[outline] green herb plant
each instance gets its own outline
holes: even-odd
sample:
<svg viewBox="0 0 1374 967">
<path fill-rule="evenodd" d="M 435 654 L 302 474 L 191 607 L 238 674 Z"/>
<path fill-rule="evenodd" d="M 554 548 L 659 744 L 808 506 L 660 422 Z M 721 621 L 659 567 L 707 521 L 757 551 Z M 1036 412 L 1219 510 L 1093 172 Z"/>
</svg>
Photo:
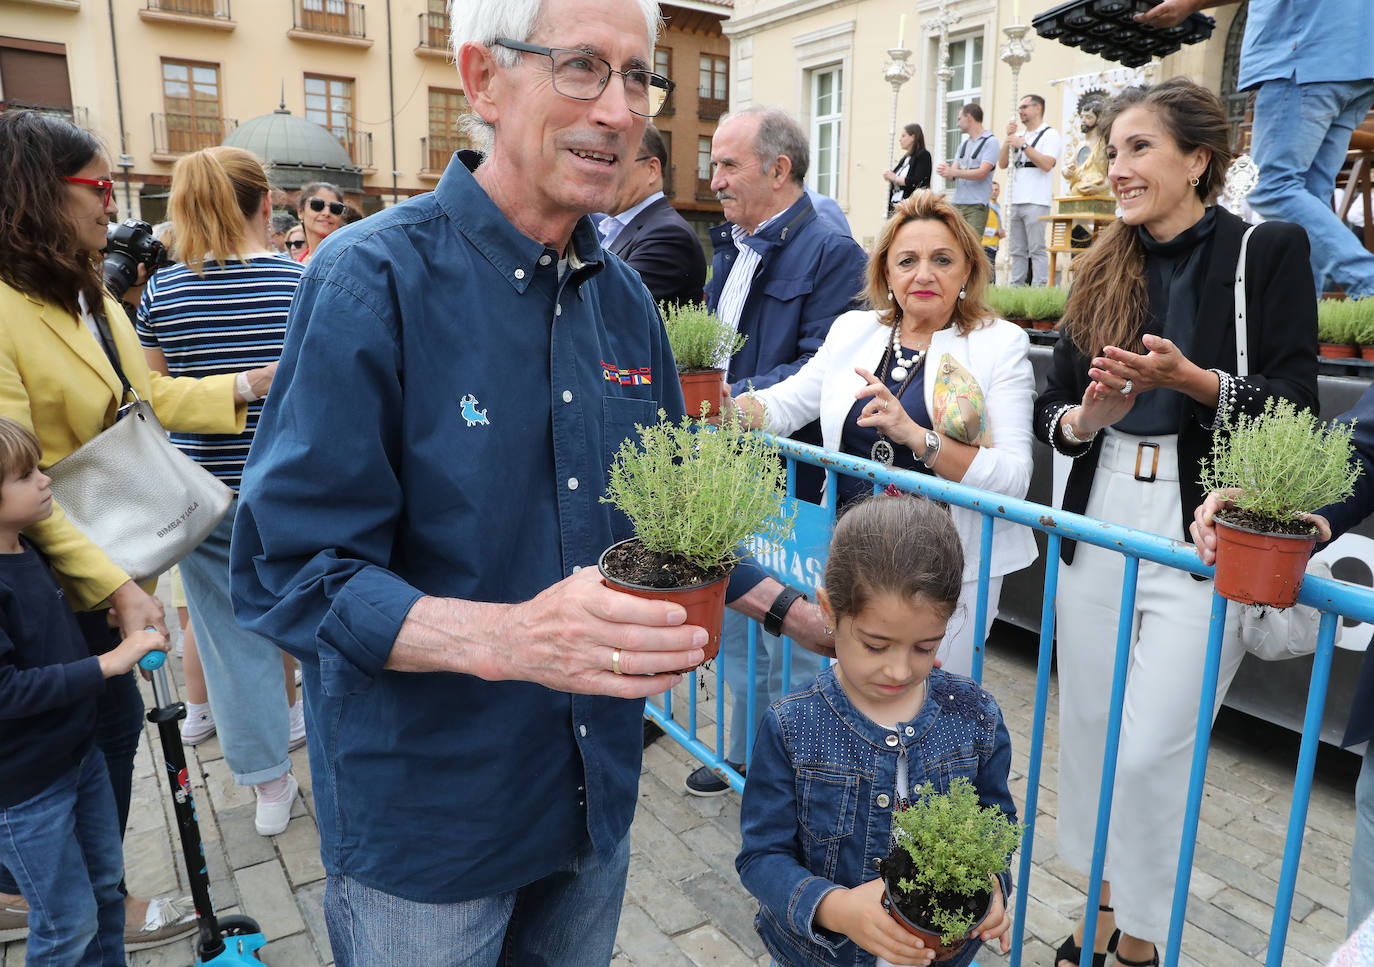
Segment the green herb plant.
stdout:
<svg viewBox="0 0 1374 967">
<path fill-rule="evenodd" d="M 1017 286 L 1012 287 L 990 286 L 986 291 L 986 301 L 999 317 L 1008 319 L 1043 320 L 1060 318 L 1064 314 L 1068 296 L 1067 290 L 1056 287 L 1039 287 Z"/>
<path fill-rule="evenodd" d="M 1321 342 L 1343 344 L 1374 345 L 1374 296 L 1355 300 L 1323 300 L 1318 303 L 1318 337 Z"/>
<path fill-rule="evenodd" d="M 990 889 L 990 877 L 1006 870 L 1010 856 L 1020 844 L 1022 825 L 1009 819 L 998 807 L 980 805 L 976 790 L 967 778 L 955 778 L 947 794 L 940 794 L 929 782 L 919 787 L 910 808 L 894 812 L 893 846 L 906 852 L 915 866 L 914 877 L 903 877 L 894 885 L 904 896 L 918 890 L 929 899 L 942 894 L 967 897 Z M 966 937 L 977 923 L 977 918 L 961 909 L 952 910 L 937 906 L 928 926 L 940 931 L 942 943 L 951 944 Z"/>
<path fill-rule="evenodd" d="M 659 306 L 678 372 L 717 369 L 742 347 L 747 337 L 737 333 L 702 303 L 686 303 L 680 306 L 663 301 Z"/>
<path fill-rule="evenodd" d="M 1323 425 L 1311 412 L 1297 409 L 1291 401 L 1271 397 L 1260 416 L 1239 415 L 1228 433 L 1216 433 L 1211 456 L 1200 462 L 1200 484 L 1206 491 L 1235 489 L 1240 492 L 1230 499 L 1236 509 L 1250 513 L 1279 530 L 1292 530 L 1293 519 L 1351 495 L 1361 466 L 1351 460 L 1353 424 L 1331 423 Z"/>
<path fill-rule="evenodd" d="M 630 519 L 639 540 L 647 550 L 675 556 L 705 571 L 728 571 L 737 560 L 737 547 L 755 534 L 769 543 L 781 543 L 791 532 L 796 512 L 787 513 L 786 470 L 776 447 L 742 426 L 733 414 L 723 418 L 719 427 L 699 426 L 686 417 L 673 424 L 661 410 L 659 424 L 635 427 L 640 441 L 624 440 L 611 467 L 605 502 L 615 505 Z"/>
</svg>

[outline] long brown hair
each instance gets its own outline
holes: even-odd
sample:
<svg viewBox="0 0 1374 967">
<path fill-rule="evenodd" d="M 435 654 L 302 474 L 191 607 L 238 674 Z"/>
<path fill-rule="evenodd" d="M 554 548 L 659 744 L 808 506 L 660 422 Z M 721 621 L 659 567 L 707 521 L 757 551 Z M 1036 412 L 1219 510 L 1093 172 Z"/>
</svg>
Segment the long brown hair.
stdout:
<svg viewBox="0 0 1374 967">
<path fill-rule="evenodd" d="M 251 152 L 231 146 L 215 146 L 185 155 L 174 166 L 168 213 L 174 226 L 174 255 L 194 273 L 203 276 L 203 263 L 208 260 L 222 263 L 232 260 L 243 261 L 246 244 L 245 219 L 257 212 L 270 188 L 263 166 Z"/>
<path fill-rule="evenodd" d="M 903 494 L 894 496 L 878 495 L 854 503 L 839 517 L 831 541 L 824 577 L 825 591 L 835 618 L 858 615 L 875 594 L 891 594 L 903 599 L 920 597 L 948 617 L 956 609 L 962 588 L 964 558 L 962 542 L 948 511 L 942 506 L 924 498 Z"/>
<path fill-rule="evenodd" d="M 882 324 L 890 325 L 901 318 L 901 307 L 892 301 L 887 276 L 886 259 L 898 231 L 911 221 L 928 220 L 941 222 L 951 231 L 970 268 L 964 299 L 956 300 L 952 320 L 956 331 L 962 335 L 978 327 L 993 312 L 983 301 L 990 274 L 990 268 L 980 240 L 957 210 L 940 195 L 928 189 L 919 189 L 896 206 L 893 214 L 882 228 L 865 270 L 865 287 L 862 294 L 868 307 L 876 311 Z"/>
<path fill-rule="evenodd" d="M 93 134 L 59 117 L 26 110 L 0 112 L 0 243 L 0 279 L 17 290 L 61 306 L 73 315 L 80 315 L 79 295 L 83 295 L 94 312 L 100 305 L 104 290 L 100 268 L 101 253 L 81 251 L 75 245 L 76 232 L 67 215 L 66 176 L 73 176 L 103 152 L 102 145 Z"/>
<path fill-rule="evenodd" d="M 1108 344 L 1137 352 L 1143 350 L 1141 335 L 1148 311 L 1144 264 L 1145 253 L 1136 227 L 1119 220 L 1104 230 L 1086 253 L 1076 259 L 1074 281 L 1061 329 L 1083 356 L 1094 357 Z M 1218 96 L 1184 77 L 1174 77 L 1151 87 L 1128 87 L 1105 104 L 1099 125 L 1104 143 L 1110 139 L 1113 122 L 1129 108 L 1142 107 L 1153 111 L 1182 154 L 1204 147 L 1210 151 L 1210 160 L 1193 191 L 1205 205 L 1219 193 L 1232 158 L 1225 110 Z"/>
</svg>

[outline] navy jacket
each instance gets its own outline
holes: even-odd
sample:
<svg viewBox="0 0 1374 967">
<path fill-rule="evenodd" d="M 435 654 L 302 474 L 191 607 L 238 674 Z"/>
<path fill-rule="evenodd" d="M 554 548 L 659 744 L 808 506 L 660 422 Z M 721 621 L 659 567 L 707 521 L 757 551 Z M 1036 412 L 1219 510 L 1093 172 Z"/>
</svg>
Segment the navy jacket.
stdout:
<svg viewBox="0 0 1374 967">
<path fill-rule="evenodd" d="M 746 392 L 750 380 L 756 388 L 768 387 L 792 375 L 811 357 L 824 340 L 834 319 L 841 313 L 858 307 L 867 257 L 857 243 L 819 218 L 809 198 L 804 195 L 763 230 L 745 240 L 762 257 L 740 317 L 738 331 L 749 338 L 731 361 L 727 376 L 734 394 Z M 710 230 L 713 248 L 712 277 L 706 289 L 707 306 L 716 310 L 726 280 L 738 254 L 731 232 L 732 225 L 727 223 Z"/>
<path fill-rule="evenodd" d="M 682 216 L 676 212 L 666 198 L 659 198 L 638 214 L 615 238 L 609 250 L 637 271 L 656 303 L 666 301 L 679 305 L 689 302 L 702 302 L 706 272 L 706 262 L 703 248 L 695 232 Z"/>
<path fill-rule="evenodd" d="M 1362 473 L 1356 480 L 1352 496 L 1338 504 L 1330 505 L 1318 511 L 1331 525 L 1333 539 L 1348 531 L 1374 512 L 1374 386 L 1370 386 L 1352 409 L 1338 417 L 1338 421 L 1345 423 L 1355 422 L 1352 438 L 1356 459 L 1362 466 Z M 1360 676 L 1352 703 L 1342 746 L 1349 746 L 1374 738 L 1374 662 L 1366 659 L 1362 663 Z"/>
</svg>

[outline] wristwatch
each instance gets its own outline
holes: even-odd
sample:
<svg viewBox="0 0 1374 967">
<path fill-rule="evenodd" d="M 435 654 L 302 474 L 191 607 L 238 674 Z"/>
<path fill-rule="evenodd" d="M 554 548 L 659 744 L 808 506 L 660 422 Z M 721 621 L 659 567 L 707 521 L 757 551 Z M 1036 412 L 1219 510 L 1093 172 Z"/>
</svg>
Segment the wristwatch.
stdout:
<svg viewBox="0 0 1374 967">
<path fill-rule="evenodd" d="M 798 589 L 785 585 L 782 590 L 774 600 L 762 622 L 764 631 L 776 637 L 781 637 L 784 618 L 792 605 L 798 598 L 807 600 L 807 595 Z"/>
<path fill-rule="evenodd" d="M 926 452 L 920 459 L 927 469 L 933 469 L 940 453 L 941 443 L 941 437 L 933 430 L 927 430 L 925 435 Z"/>
</svg>

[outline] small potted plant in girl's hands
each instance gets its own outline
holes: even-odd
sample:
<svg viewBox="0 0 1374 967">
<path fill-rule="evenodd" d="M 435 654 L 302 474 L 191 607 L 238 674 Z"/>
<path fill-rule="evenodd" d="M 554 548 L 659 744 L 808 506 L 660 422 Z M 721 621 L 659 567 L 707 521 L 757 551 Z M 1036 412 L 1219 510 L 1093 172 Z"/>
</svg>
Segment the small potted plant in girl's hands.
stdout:
<svg viewBox="0 0 1374 967">
<path fill-rule="evenodd" d="M 679 376 L 688 415 L 694 418 L 706 418 L 720 411 L 722 404 L 725 371 L 723 367 L 744 344 L 746 336 L 738 334 L 702 303 L 688 303 L 678 306 L 665 302 L 659 305 Z"/>
<path fill-rule="evenodd" d="M 986 918 L 992 905 L 995 876 L 1007 870 L 1009 859 L 1020 843 L 1021 825 L 994 806 L 981 806 L 975 787 L 964 777 L 955 778 L 946 794 L 941 794 L 928 783 L 918 789 L 911 807 L 893 812 L 892 844 L 882 867 L 885 890 L 883 904 L 893 918 L 935 952 L 935 964 L 956 956 L 973 929 Z"/>
<path fill-rule="evenodd" d="M 1200 482 L 1203 488 L 1227 499 L 1230 506 L 1217 513 L 1215 589 L 1227 599 L 1285 609 L 1295 604 L 1318 532 L 1304 516 L 1351 495 L 1361 467 L 1351 459 L 1353 424 L 1331 423 L 1323 426 L 1311 412 L 1297 410 L 1291 401 L 1270 398 L 1260 416 L 1240 415 L 1228 433 L 1216 433 L 1211 458 L 1201 461 Z"/>
<path fill-rule="evenodd" d="M 786 513 L 786 470 L 776 448 L 759 435 L 747 431 L 732 414 L 725 416 L 717 429 L 695 425 L 688 416 L 673 424 L 661 410 L 658 425 L 636 427 L 640 441 L 624 440 L 611 467 L 605 502 L 617 506 L 629 519 L 637 536 L 611 546 L 602 555 L 599 566 L 608 585 L 638 596 L 676 601 L 688 609 L 687 623 L 705 628 L 711 636 L 704 650 L 707 661 L 718 653 L 727 579 L 738 559 L 737 548 L 755 534 L 767 543 L 780 543 L 790 534 L 795 513 Z"/>
</svg>

